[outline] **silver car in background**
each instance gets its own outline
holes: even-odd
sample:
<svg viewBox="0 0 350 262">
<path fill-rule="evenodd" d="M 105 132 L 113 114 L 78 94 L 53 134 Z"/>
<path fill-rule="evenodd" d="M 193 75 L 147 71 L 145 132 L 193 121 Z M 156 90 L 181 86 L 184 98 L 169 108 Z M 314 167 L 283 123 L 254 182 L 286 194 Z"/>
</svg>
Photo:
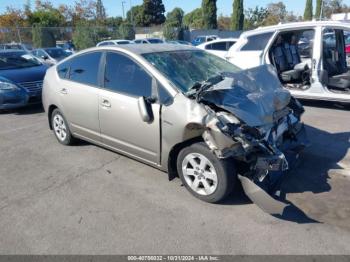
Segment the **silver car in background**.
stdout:
<svg viewBox="0 0 350 262">
<path fill-rule="evenodd" d="M 191 46 L 166 44 L 152 45 L 135 45 L 130 45 L 92 48 L 76 54 L 49 69 L 44 80 L 43 102 L 50 126 L 59 142 L 65 145 L 71 144 L 76 137 L 134 158 L 167 172 L 170 180 L 178 175 L 186 187 L 194 196 L 208 202 L 217 202 L 223 200 L 233 189 L 238 177 L 242 181 L 244 190 L 252 199 L 256 201 L 256 188 L 264 192 L 269 191 L 290 167 L 306 143 L 304 127 L 300 120 L 303 109 L 299 102 L 291 97 L 288 91 L 283 89 L 273 68 L 264 66 L 244 71 L 220 58 Z M 262 192 L 262 199 L 267 196 Z"/>
</svg>

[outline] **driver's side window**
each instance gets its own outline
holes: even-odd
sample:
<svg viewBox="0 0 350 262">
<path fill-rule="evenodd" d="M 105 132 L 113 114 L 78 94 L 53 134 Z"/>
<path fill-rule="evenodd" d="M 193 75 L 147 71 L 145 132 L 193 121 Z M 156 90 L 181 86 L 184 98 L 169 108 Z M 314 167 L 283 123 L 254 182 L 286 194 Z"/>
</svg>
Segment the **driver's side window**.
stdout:
<svg viewBox="0 0 350 262">
<path fill-rule="evenodd" d="M 152 93 L 152 78 L 140 65 L 130 58 L 122 54 L 114 52 L 107 52 L 106 57 L 105 69 L 104 82 L 104 88 L 109 90 L 126 94 L 131 96 L 138 97 L 142 96 L 147 97 L 151 97 Z"/>
</svg>

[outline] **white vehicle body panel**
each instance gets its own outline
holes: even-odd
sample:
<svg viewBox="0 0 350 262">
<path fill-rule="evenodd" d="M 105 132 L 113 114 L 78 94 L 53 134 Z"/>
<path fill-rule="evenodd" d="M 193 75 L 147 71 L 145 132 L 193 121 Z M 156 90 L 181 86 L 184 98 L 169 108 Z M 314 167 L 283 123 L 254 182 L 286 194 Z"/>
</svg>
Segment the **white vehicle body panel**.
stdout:
<svg viewBox="0 0 350 262">
<path fill-rule="evenodd" d="M 230 48 L 227 54 L 227 59 L 232 63 L 244 69 L 256 67 L 265 64 L 271 64 L 269 56 L 269 51 L 279 33 L 291 31 L 312 29 L 315 31 L 312 57 L 308 63 L 309 67 L 312 69 L 311 82 L 310 88 L 303 90 L 288 89 L 294 97 L 305 99 L 322 100 L 350 103 L 350 93 L 337 93 L 329 90 L 326 86 L 322 84 L 319 77 L 319 73 L 323 68 L 322 53 L 323 47 L 322 38 L 324 28 L 339 29 L 350 31 L 350 23 L 346 23 L 337 21 L 314 21 L 312 22 L 304 22 L 284 24 L 260 28 L 243 33 L 236 44 Z M 248 41 L 248 37 L 259 35 L 265 33 L 272 33 L 270 39 L 263 49 L 258 51 L 242 51 L 241 49 Z"/>
</svg>

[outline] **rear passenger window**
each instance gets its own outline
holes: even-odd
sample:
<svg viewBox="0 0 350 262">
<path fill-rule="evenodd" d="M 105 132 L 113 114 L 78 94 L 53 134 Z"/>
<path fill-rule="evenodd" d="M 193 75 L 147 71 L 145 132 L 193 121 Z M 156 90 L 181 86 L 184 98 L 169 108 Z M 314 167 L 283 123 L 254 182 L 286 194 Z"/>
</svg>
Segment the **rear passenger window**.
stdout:
<svg viewBox="0 0 350 262">
<path fill-rule="evenodd" d="M 213 43 L 207 46 L 206 49 L 212 50 L 225 51 L 226 49 L 226 42 L 220 42 L 216 43 Z"/>
<path fill-rule="evenodd" d="M 265 49 L 269 41 L 273 34 L 272 32 L 268 32 L 270 33 L 265 33 L 251 36 L 247 38 L 248 42 L 241 48 L 241 51 L 261 51 Z"/>
<path fill-rule="evenodd" d="M 118 53 L 108 52 L 106 56 L 106 64 L 104 82 L 104 88 L 108 89 L 112 91 L 121 92 L 129 95 L 138 97 L 142 96 L 146 97 L 150 97 L 152 93 L 152 77 L 138 64 L 131 59 L 124 55 Z"/>
<path fill-rule="evenodd" d="M 70 61 L 69 79 L 73 81 L 94 86 L 98 86 L 98 76 L 99 66 L 102 52 L 94 52 L 92 53 L 83 54 L 72 59 Z"/>
<path fill-rule="evenodd" d="M 227 50 L 228 50 L 237 42 L 233 42 L 231 41 L 227 43 L 229 44 L 228 45 Z"/>
</svg>

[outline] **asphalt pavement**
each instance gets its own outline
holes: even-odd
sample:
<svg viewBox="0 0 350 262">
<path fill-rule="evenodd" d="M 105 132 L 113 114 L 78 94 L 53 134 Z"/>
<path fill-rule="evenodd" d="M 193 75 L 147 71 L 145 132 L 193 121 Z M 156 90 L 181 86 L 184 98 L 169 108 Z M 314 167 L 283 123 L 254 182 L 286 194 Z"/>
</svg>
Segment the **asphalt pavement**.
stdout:
<svg viewBox="0 0 350 262">
<path fill-rule="evenodd" d="M 350 111 L 337 105 L 313 103 L 306 106 L 306 112 L 303 118 L 312 144 L 301 157 L 298 167 L 288 174 L 282 186 L 282 191 L 294 209 L 278 218 L 265 213 L 248 199 L 240 189 L 222 204 L 208 204 L 196 199 L 185 190 L 179 179 L 169 182 L 165 173 L 136 161 L 85 142 L 69 147 L 60 145 L 48 127 L 47 119 L 40 106 L 0 113 L 0 254 L 346 254 L 350 253 Z"/>
</svg>

